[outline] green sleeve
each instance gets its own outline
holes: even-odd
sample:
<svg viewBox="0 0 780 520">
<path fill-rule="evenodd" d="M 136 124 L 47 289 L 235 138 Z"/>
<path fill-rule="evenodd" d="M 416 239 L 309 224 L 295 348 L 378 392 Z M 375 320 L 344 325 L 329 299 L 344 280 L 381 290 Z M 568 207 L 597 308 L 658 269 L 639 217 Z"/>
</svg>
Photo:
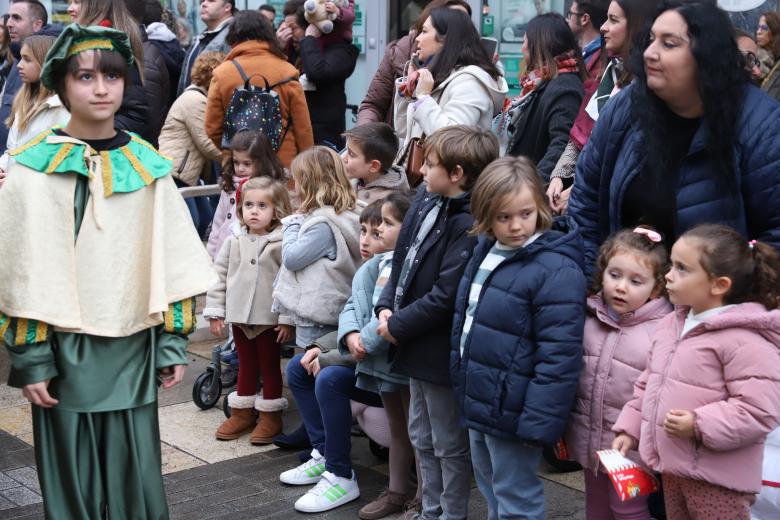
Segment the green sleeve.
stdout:
<svg viewBox="0 0 780 520">
<path fill-rule="evenodd" d="M 50 329 L 47 324 L 38 321 L 19 318 L 13 318 L 0 313 L 0 335 L 10 354 L 12 367 L 9 375 L 8 386 L 20 388 L 26 385 L 40 382 L 51 379 L 58 374 L 55 363 L 50 340 L 51 336 Z"/>
<path fill-rule="evenodd" d="M 186 348 L 188 344 L 188 339 L 184 336 L 167 332 L 160 326 L 158 345 L 156 352 L 155 366 L 158 370 L 167 367 L 178 365 L 188 365 L 186 353 Z"/>
<path fill-rule="evenodd" d="M 160 328 L 159 345 L 156 356 L 156 365 L 158 369 L 176 365 L 187 365 L 186 348 L 188 343 L 187 336 L 196 329 L 196 318 L 195 311 L 196 305 L 195 298 L 189 298 L 170 305 L 168 311 L 164 313 L 164 325 Z"/>
</svg>

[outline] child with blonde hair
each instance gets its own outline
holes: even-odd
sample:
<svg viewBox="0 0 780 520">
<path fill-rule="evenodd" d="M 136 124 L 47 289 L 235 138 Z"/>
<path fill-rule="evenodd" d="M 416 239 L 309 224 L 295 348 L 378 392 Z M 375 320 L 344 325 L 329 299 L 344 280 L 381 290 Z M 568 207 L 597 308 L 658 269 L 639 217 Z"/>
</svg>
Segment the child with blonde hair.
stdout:
<svg viewBox="0 0 780 520">
<path fill-rule="evenodd" d="M 24 39 L 21 49 L 21 58 L 18 64 L 19 75 L 23 85 L 19 93 L 15 96 L 10 115 L 5 122 L 9 129 L 6 152 L 0 158 L 0 171 L 7 172 L 11 161 L 10 152 L 23 145 L 42 132 L 56 126 L 67 124 L 71 116 L 56 93 L 40 83 L 40 72 L 47 53 L 55 41 L 53 36 L 33 35 Z"/>
<path fill-rule="evenodd" d="M 329 332 L 336 331 L 339 314 L 351 291 L 351 280 L 361 262 L 359 214 L 356 210 L 356 196 L 345 173 L 343 162 L 337 153 L 324 146 L 316 146 L 299 154 L 293 161 L 291 168 L 301 206 L 298 212 L 283 219 L 282 267 L 274 287 L 273 296 L 276 309 L 292 316 L 296 327 L 296 344 L 305 348 Z"/>
<path fill-rule="evenodd" d="M 480 237 L 458 288 L 453 324 L 450 367 L 458 410 L 468 431 L 474 472 L 478 487 L 487 500 L 489 519 L 508 518 L 544 519 L 544 488 L 537 472 L 543 446 L 555 443 L 563 433 L 574 398 L 580 370 L 586 284 L 582 263 L 583 247 L 581 236 L 572 222 L 564 218 L 553 220 L 536 168 L 528 158 L 505 157 L 490 164 L 477 181 L 472 197 L 472 210 L 475 221 L 471 233 Z"/>
<path fill-rule="evenodd" d="M 287 401 L 282 395 L 282 376 L 280 366 L 280 344 L 292 339 L 294 332 L 289 319 L 272 311 L 272 285 L 280 268 L 282 256 L 282 241 L 281 220 L 291 213 L 290 202 L 285 186 L 269 177 L 254 177 L 242 183 L 236 192 L 237 216 L 242 226 L 242 233 L 226 239 L 215 261 L 220 280 L 208 291 L 204 317 L 209 318 L 212 334 L 221 335 L 226 322 L 231 324 L 239 360 L 238 383 L 236 391 L 227 396 L 232 412 L 231 417 L 220 426 L 216 433 L 216 439 L 227 440 L 236 439 L 254 427 L 249 441 L 253 444 L 269 444 L 274 436 L 282 433 L 282 411 L 287 408 Z M 259 374 L 263 377 L 262 397 L 255 394 Z M 260 413 L 260 421 L 256 425 L 255 410 Z"/>
<path fill-rule="evenodd" d="M 659 233 L 647 226 L 615 232 L 602 246 L 597 262 L 593 296 L 588 297 L 583 346 L 583 371 L 580 377 L 577 396 L 565 439 L 572 458 L 585 468 L 585 493 L 586 515 L 589 520 L 638 520 L 650 518 L 646 496 L 622 501 L 605 473 L 599 470 L 597 451 L 611 448 L 614 437 L 612 429 L 624 404 L 631 399 L 633 386 L 645 367 L 653 336 L 661 319 L 673 309 L 664 296 L 664 275 L 668 267 L 668 254 Z M 638 454 L 632 452 L 631 456 L 638 460 Z"/>
<path fill-rule="evenodd" d="M 635 385 L 634 398 L 625 405 L 613 429 L 618 434 L 612 446 L 624 453 L 638 446 L 642 460 L 662 476 L 666 512 L 669 519 L 716 518 L 743 520 L 750 518 L 750 506 L 761 487 L 763 447 L 766 437 L 780 422 L 780 255 L 769 245 L 745 238 L 728 226 L 708 224 L 698 226 L 684 233 L 675 243 L 671 252 L 672 265 L 666 276 L 666 289 L 676 309 L 659 323 L 645 370 Z"/>
</svg>

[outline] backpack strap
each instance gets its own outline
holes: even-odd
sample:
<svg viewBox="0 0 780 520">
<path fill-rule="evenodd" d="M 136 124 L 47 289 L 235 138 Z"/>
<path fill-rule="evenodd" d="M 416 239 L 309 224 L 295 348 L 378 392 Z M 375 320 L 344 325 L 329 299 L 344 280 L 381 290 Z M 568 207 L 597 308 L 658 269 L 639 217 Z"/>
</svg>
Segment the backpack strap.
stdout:
<svg viewBox="0 0 780 520">
<path fill-rule="evenodd" d="M 245 85 L 245 89 L 249 89 L 250 87 L 250 77 L 246 75 L 245 71 L 243 69 L 238 62 L 234 59 L 230 60 L 234 65 L 238 71 Z"/>
<path fill-rule="evenodd" d="M 288 120 L 287 124 L 282 133 L 280 138 L 279 145 L 281 147 L 292 124 L 293 118 L 291 108 L 288 116 Z M 267 86 L 267 89 L 270 90 L 278 86 L 294 81 L 298 81 L 298 77 L 293 76 L 282 80 L 274 84 Z"/>
</svg>

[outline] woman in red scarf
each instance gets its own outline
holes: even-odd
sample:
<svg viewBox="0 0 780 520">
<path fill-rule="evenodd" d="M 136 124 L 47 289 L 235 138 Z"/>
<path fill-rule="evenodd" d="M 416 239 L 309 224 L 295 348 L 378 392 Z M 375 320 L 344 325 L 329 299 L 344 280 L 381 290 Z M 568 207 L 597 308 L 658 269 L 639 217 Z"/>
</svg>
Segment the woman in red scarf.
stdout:
<svg viewBox="0 0 780 520">
<path fill-rule="evenodd" d="M 529 23 L 524 38 L 523 49 L 528 73 L 521 79 L 522 93 L 512 103 L 508 110 L 508 140 L 505 153 L 515 156 L 527 156 L 536 163 L 538 172 L 545 183 L 549 180 L 550 174 L 558 158 L 568 142 L 570 129 L 576 116 L 583 97 L 583 81 L 587 76 L 576 39 L 562 16 L 553 12 L 534 17 Z"/>
</svg>

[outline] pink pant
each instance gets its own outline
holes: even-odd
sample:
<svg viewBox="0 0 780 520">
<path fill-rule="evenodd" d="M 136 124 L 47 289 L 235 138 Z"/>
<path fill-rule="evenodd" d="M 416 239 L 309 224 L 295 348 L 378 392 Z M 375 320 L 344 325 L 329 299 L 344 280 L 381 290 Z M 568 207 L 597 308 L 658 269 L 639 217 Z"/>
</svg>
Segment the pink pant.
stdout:
<svg viewBox="0 0 780 520">
<path fill-rule="evenodd" d="M 667 520 L 702 520 L 719 519 L 730 520 L 750 520 L 750 507 L 755 498 L 754 494 L 735 491 L 702 481 L 684 478 L 668 474 L 662 475 Z"/>
<path fill-rule="evenodd" d="M 621 501 L 608 476 L 600 470 L 596 476 L 591 469 L 585 469 L 585 478 L 586 520 L 649 520 L 650 516 L 647 504 L 647 496 L 639 497 L 625 501 Z"/>
</svg>

